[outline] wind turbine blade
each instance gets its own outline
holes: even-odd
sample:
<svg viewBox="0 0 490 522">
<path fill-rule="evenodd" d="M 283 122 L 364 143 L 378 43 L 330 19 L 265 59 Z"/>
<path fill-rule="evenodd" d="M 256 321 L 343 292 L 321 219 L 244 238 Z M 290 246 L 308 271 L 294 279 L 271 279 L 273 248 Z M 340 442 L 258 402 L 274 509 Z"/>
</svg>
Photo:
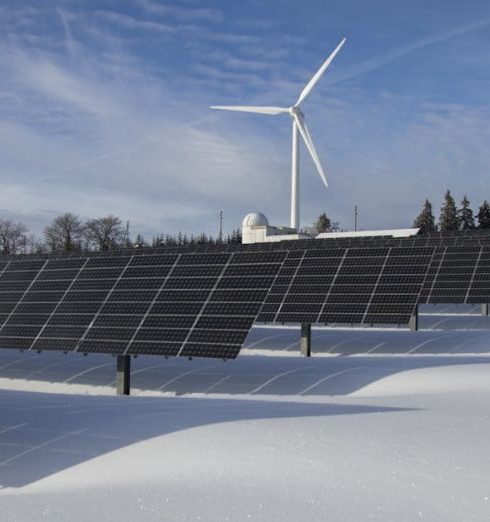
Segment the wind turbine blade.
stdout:
<svg viewBox="0 0 490 522">
<path fill-rule="evenodd" d="M 311 156 L 319 174 L 322 180 L 326 187 L 328 187 L 328 183 L 317 152 L 312 140 L 308 129 L 302 117 L 295 113 L 294 117 L 299 131 Z"/>
<path fill-rule="evenodd" d="M 294 106 L 299 106 L 309 94 L 316 84 L 327 68 L 331 63 L 344 44 L 347 38 L 343 38 L 342 40 L 310 80 L 304 88 Z"/>
<path fill-rule="evenodd" d="M 209 108 L 220 110 L 235 111 L 256 113 L 263 114 L 271 115 L 275 115 L 289 112 L 288 108 L 275 107 L 265 106 L 212 106 Z"/>
</svg>

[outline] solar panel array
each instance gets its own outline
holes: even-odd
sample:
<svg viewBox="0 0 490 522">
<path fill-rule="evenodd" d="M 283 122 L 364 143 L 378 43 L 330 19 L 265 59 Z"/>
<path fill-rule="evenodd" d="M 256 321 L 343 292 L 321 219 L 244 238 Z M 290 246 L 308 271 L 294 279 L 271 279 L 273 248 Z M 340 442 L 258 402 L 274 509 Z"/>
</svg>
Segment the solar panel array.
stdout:
<svg viewBox="0 0 490 522">
<path fill-rule="evenodd" d="M 0 347 L 34 350 L 53 350 L 123 354 L 156 354 L 170 356 L 236 357 L 254 322 L 338 324 L 343 325 L 407 324 L 419 303 L 489 303 L 490 297 L 490 234 L 477 233 L 464 235 L 450 234 L 401 239 L 387 238 L 349 238 L 345 241 L 320 240 L 290 241 L 270 244 L 206 246 L 206 251 L 201 253 L 199 246 L 177 249 L 143 249 L 90 254 L 5 258 L 0 261 Z"/>
</svg>

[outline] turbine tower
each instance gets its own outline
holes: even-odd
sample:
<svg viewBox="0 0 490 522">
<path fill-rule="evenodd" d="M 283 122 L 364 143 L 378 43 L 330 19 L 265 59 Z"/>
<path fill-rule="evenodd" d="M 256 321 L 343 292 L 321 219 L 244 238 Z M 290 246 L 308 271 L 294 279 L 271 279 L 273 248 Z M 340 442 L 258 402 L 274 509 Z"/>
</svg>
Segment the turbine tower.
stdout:
<svg viewBox="0 0 490 522">
<path fill-rule="evenodd" d="M 292 138 L 291 169 L 292 174 L 291 189 L 291 210 L 290 227 L 299 231 L 299 136 L 300 134 L 324 184 L 328 187 L 326 177 L 308 129 L 304 120 L 304 115 L 300 107 L 344 44 L 346 40 L 345 37 L 338 45 L 306 85 L 293 106 L 287 108 L 270 106 L 210 106 L 214 109 L 256 113 L 270 115 L 276 115 L 284 113 L 288 113 L 292 119 Z"/>
</svg>

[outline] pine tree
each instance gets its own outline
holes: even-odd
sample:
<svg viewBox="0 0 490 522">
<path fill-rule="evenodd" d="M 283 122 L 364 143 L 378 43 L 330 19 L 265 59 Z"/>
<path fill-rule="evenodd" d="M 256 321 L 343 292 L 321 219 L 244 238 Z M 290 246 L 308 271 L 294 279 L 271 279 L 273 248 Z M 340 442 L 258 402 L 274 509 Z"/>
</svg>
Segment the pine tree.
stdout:
<svg viewBox="0 0 490 522">
<path fill-rule="evenodd" d="M 146 243 L 144 238 L 142 234 L 138 233 L 135 239 L 134 244 L 134 248 L 142 248 L 146 246 Z"/>
<path fill-rule="evenodd" d="M 332 224 L 330 219 L 325 212 L 319 216 L 317 220 L 314 224 L 314 228 L 316 229 L 317 233 L 323 233 L 331 230 L 331 228 Z"/>
<path fill-rule="evenodd" d="M 464 230 L 471 229 L 475 228 L 475 223 L 472 209 L 470 207 L 470 202 L 465 194 L 461 203 L 462 207 L 458 211 L 459 230 Z"/>
<path fill-rule="evenodd" d="M 490 206 L 487 200 L 486 199 L 480 207 L 479 206 L 479 211 L 477 215 L 478 221 L 478 228 L 485 229 L 490 228 Z"/>
<path fill-rule="evenodd" d="M 447 231 L 458 230 L 459 223 L 458 216 L 455 201 L 448 189 L 444 198 L 445 202 L 441 209 L 439 225 L 441 231 Z"/>
<path fill-rule="evenodd" d="M 432 205 L 428 199 L 426 199 L 423 207 L 420 213 L 415 219 L 413 223 L 413 227 L 419 228 L 421 233 L 428 233 L 436 230 L 434 215 L 433 217 Z"/>
<path fill-rule="evenodd" d="M 153 237 L 152 242 L 152 246 L 153 248 L 157 248 L 162 246 L 165 245 L 165 240 L 163 234 L 161 234 Z"/>
<path fill-rule="evenodd" d="M 164 240 L 163 244 L 166 246 L 169 246 L 173 244 L 172 241 L 173 241 L 173 237 L 169 234 L 168 233 L 164 235 Z"/>
<path fill-rule="evenodd" d="M 228 243 L 239 244 L 242 242 L 242 238 L 241 229 L 237 228 L 239 229 L 233 229 L 231 235 L 227 235 L 226 242 Z"/>
</svg>

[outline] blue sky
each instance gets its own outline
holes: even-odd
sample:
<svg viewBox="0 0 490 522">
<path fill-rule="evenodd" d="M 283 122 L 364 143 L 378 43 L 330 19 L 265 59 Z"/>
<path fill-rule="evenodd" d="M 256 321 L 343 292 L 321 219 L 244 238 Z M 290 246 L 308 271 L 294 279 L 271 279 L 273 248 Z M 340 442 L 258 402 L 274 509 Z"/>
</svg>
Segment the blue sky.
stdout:
<svg viewBox="0 0 490 522">
<path fill-rule="evenodd" d="M 21 220 L 37 233 L 56 215 L 69 210 L 86 218 L 113 213 L 130 220 L 133 233 L 217 232 L 219 210 L 223 209 L 226 231 L 238 226 L 246 212 L 257 210 L 266 213 L 273 224 L 288 224 L 290 189 L 290 122 L 287 115 L 272 117 L 209 110 L 209 104 L 290 105 L 319 66 L 344 35 L 349 40 L 302 107 L 331 186 L 325 190 L 306 151 L 301 150 L 301 224 L 309 224 L 324 210 L 345 229 L 353 228 L 353 208 L 357 203 L 361 228 L 409 227 L 426 197 L 432 200 L 437 215 L 446 189 L 450 188 L 458 201 L 467 194 L 475 209 L 490 195 L 490 5 L 486 1 L 362 0 L 288 2 L 281 0 L 206 1 L 108 0 L 0 0 L 0 217 Z"/>
</svg>

